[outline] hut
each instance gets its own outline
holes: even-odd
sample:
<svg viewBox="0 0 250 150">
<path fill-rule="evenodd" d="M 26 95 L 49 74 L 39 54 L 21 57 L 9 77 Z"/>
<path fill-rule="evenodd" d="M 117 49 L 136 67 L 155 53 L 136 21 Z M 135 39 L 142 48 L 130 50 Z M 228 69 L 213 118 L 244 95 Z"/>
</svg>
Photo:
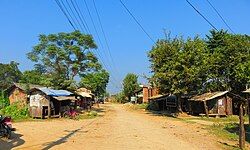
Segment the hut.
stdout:
<svg viewBox="0 0 250 150">
<path fill-rule="evenodd" d="M 56 117 L 60 117 L 62 112 L 67 110 L 70 105 L 75 105 L 76 98 L 74 94 L 68 91 L 64 90 L 56 90 L 48 88 L 34 88 L 30 90 L 30 98 L 29 96 L 30 101 L 29 106 L 30 104 L 30 115 L 35 118 L 39 118 Z"/>
<path fill-rule="evenodd" d="M 75 91 L 75 92 L 79 97 L 77 101 L 77 105 L 82 108 L 84 109 L 91 108 L 92 104 L 94 100 L 94 94 L 92 94 L 91 90 L 89 90 L 85 88 L 80 88 Z"/>
<path fill-rule="evenodd" d="M 223 116 L 232 115 L 233 113 L 232 103 L 232 99 L 229 95 L 228 91 L 219 91 L 215 92 L 210 92 L 199 95 L 194 96 L 189 99 L 190 110 L 192 114 L 199 115 L 213 116 Z"/>
<path fill-rule="evenodd" d="M 16 102 L 19 102 L 23 104 L 28 104 L 28 90 L 32 88 L 38 87 L 42 87 L 38 85 L 37 85 L 21 83 L 13 83 L 13 85 L 11 85 L 6 91 L 6 95 L 7 93 L 10 103 L 11 104 L 12 104 Z"/>
<path fill-rule="evenodd" d="M 176 113 L 178 108 L 176 107 L 178 107 L 178 103 L 177 98 L 175 95 L 171 95 L 168 94 L 164 95 L 158 95 L 150 97 L 149 100 L 150 103 L 155 105 L 159 112 L 160 111 L 167 111 L 172 113 Z"/>
</svg>

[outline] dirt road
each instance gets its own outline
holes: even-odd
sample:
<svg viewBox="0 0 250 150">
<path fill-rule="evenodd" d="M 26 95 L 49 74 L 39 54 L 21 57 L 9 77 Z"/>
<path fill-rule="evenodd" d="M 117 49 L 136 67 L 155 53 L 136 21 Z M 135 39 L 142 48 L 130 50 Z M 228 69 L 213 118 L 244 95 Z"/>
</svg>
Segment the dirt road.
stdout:
<svg viewBox="0 0 250 150">
<path fill-rule="evenodd" d="M 15 123 L 14 126 L 18 129 L 12 140 L 8 141 L 0 141 L 0 149 L 34 149 L 55 149 L 57 150 L 66 149 L 107 150 L 118 150 L 122 149 L 126 150 L 151 149 L 156 150 L 175 149 L 182 150 L 219 149 L 217 142 L 212 136 L 209 136 L 207 132 L 198 126 L 169 118 L 157 116 L 143 112 L 127 111 L 123 105 L 107 104 L 103 105 L 103 116 L 92 119 L 76 121 L 61 119 L 55 119 L 48 121 L 36 121 Z"/>
</svg>

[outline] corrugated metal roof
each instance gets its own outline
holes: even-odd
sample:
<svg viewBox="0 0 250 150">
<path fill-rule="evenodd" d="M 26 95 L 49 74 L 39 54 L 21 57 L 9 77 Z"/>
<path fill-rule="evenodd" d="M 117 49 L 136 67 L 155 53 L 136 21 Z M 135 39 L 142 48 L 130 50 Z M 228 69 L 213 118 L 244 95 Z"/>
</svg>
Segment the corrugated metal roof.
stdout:
<svg viewBox="0 0 250 150">
<path fill-rule="evenodd" d="M 52 96 L 68 96 L 74 94 L 66 90 L 56 90 L 48 88 L 42 87 L 44 88 L 36 88 L 38 89 L 47 95 Z"/>
<path fill-rule="evenodd" d="M 189 99 L 192 101 L 204 101 L 211 100 L 218 97 L 225 95 L 225 94 L 229 92 L 227 91 L 219 91 L 217 92 L 213 92 L 205 93 L 201 95 L 200 95 L 195 96 Z"/>
</svg>

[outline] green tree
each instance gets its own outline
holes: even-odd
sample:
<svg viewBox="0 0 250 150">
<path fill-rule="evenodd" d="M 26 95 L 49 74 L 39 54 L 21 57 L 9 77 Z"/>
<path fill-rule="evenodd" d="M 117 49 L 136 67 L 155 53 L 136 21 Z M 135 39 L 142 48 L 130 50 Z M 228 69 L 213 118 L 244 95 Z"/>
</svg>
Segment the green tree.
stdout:
<svg viewBox="0 0 250 150">
<path fill-rule="evenodd" d="M 136 90 L 139 88 L 138 80 L 138 76 L 132 73 L 128 73 L 124 79 L 123 82 L 123 92 L 130 102 L 131 96 L 133 96 L 135 91 Z"/>
<path fill-rule="evenodd" d="M 7 89 L 13 82 L 18 82 L 22 75 L 21 71 L 18 68 L 18 66 L 19 64 L 13 61 L 11 61 L 10 64 L 6 64 L 0 63 L 0 69 L 1 67 L 0 74 L 0 91 Z"/>
<path fill-rule="evenodd" d="M 97 58 L 91 50 L 97 47 L 93 40 L 92 36 L 83 34 L 77 31 L 70 33 L 63 33 L 44 35 L 39 35 L 39 43 L 33 47 L 32 51 L 29 53 L 27 55 L 30 60 L 37 63 L 36 65 L 40 67 L 44 72 L 43 74 L 45 74 L 48 82 L 55 88 L 70 89 L 75 88 L 76 83 L 74 79 L 77 76 L 82 76 L 88 73 L 99 69 L 100 65 Z"/>
<path fill-rule="evenodd" d="M 236 93 L 241 93 L 245 88 L 246 84 L 250 82 L 250 37 L 247 35 L 238 35 L 230 34 L 223 30 L 219 31 L 212 30 L 208 36 L 206 41 L 209 49 L 210 58 L 210 62 L 208 65 L 209 69 L 207 73 L 210 78 L 214 78 L 218 79 L 223 86 L 228 89 L 232 89 Z M 221 84 L 216 84 L 219 85 Z"/>
<path fill-rule="evenodd" d="M 153 74 L 154 72 L 152 79 L 158 88 L 159 86 L 161 93 L 168 93 L 177 94 L 188 93 L 192 91 L 198 91 L 202 88 L 202 84 L 206 79 L 206 74 L 205 74 L 207 59 L 206 48 L 206 44 L 203 40 L 196 36 L 194 39 L 188 38 L 185 42 L 182 37 L 177 37 L 173 39 L 167 38 L 168 39 L 159 40 L 149 53 L 148 55 L 151 63 L 151 67 Z"/>
<path fill-rule="evenodd" d="M 106 93 L 106 88 L 109 81 L 109 73 L 103 69 L 100 71 L 89 73 L 85 75 L 81 78 L 80 86 L 83 87 L 84 87 L 92 91 L 96 96 L 100 97 L 104 97 Z"/>
</svg>

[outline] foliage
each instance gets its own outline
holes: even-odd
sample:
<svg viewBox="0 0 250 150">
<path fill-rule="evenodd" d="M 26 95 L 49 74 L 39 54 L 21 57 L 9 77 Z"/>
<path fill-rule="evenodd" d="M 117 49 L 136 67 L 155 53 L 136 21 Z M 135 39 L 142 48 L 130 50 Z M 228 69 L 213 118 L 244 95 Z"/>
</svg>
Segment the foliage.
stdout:
<svg viewBox="0 0 250 150">
<path fill-rule="evenodd" d="M 46 76 L 47 82 L 56 88 L 67 89 L 72 89 L 76 88 L 76 84 L 74 78 L 77 76 L 82 76 L 88 72 L 94 71 L 100 68 L 100 63 L 99 65 L 98 60 L 91 50 L 91 49 L 96 48 L 96 46 L 93 40 L 92 36 L 83 34 L 79 31 L 75 31 L 71 33 L 63 33 L 44 35 L 39 35 L 39 43 L 33 47 L 32 51 L 29 53 L 27 55 L 30 60 L 37 63 L 36 66 L 40 66 L 40 69 L 42 69 L 42 73 Z M 37 73 L 35 72 L 26 72 L 27 77 L 29 73 Z"/>
<path fill-rule="evenodd" d="M 122 92 L 121 92 L 115 95 L 115 101 L 112 102 L 120 103 L 124 103 L 128 102 L 128 98 L 127 100 L 126 97 L 124 93 Z"/>
<path fill-rule="evenodd" d="M 103 70 L 101 70 L 101 71 L 89 73 L 82 77 L 80 84 L 81 87 L 84 87 L 92 91 L 96 96 L 100 97 L 104 97 L 106 93 L 106 89 L 109 79 L 109 73 L 107 71 Z"/>
<path fill-rule="evenodd" d="M 25 119 L 29 117 L 29 115 L 28 106 L 24 106 L 17 102 L 15 103 L 14 103 L 6 107 L 1 110 L 3 114 L 7 116 L 11 116 L 14 120 L 23 119 Z"/>
<path fill-rule="evenodd" d="M 13 82 L 18 82 L 22 75 L 21 71 L 18 68 L 18 66 L 19 64 L 13 61 L 11 61 L 10 64 L 4 64 L 0 63 L 0 69 L 1 67 L 0 74 L 0 91 L 3 90 L 7 89 Z"/>
<path fill-rule="evenodd" d="M 4 91 L 1 91 L 0 96 L 0 109 L 1 109 L 9 105 L 9 99 L 5 97 Z"/>
<path fill-rule="evenodd" d="M 132 73 L 128 73 L 124 79 L 123 82 L 123 91 L 124 95 L 129 99 L 129 102 L 132 95 L 133 97 L 135 90 L 139 89 L 139 85 L 137 79 L 138 81 L 138 76 Z"/>
<path fill-rule="evenodd" d="M 250 36 L 244 35 L 236 35 L 230 34 L 225 31 L 218 31 L 212 30 L 207 37 L 206 44 L 207 42 L 208 49 L 210 56 L 210 62 L 208 65 L 209 68 L 208 73 L 209 78 L 215 78 L 220 80 L 225 87 L 230 88 L 235 92 L 238 93 L 245 89 L 246 84 L 250 82 Z"/>
<path fill-rule="evenodd" d="M 250 38 L 246 35 L 236 35 L 230 34 L 225 31 L 216 31 L 212 30 L 205 40 L 198 37 L 192 38 L 185 40 L 181 37 L 176 37 L 172 39 L 169 36 L 165 39 L 159 40 L 149 53 L 148 56 L 151 63 L 151 67 L 153 74 L 151 81 L 158 87 L 162 93 L 172 93 L 176 94 L 183 93 L 189 93 L 194 91 L 199 92 L 232 89 L 238 93 L 243 90 L 245 86 L 250 80 Z"/>
</svg>

